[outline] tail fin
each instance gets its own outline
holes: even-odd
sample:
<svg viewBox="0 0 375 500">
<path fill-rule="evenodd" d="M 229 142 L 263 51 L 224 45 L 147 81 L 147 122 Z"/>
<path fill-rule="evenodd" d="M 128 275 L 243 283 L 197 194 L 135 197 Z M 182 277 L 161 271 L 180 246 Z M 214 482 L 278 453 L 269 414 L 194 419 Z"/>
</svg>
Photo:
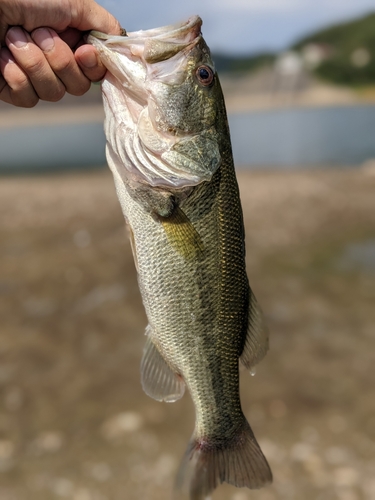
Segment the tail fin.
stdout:
<svg viewBox="0 0 375 500">
<path fill-rule="evenodd" d="M 177 491 L 189 487 L 189 500 L 202 500 L 208 497 L 216 487 L 225 482 L 238 487 L 247 487 L 251 489 L 258 489 L 272 482 L 272 473 L 266 459 L 263 454 L 248 423 L 245 419 L 243 425 L 235 436 L 229 441 L 211 442 L 206 439 L 199 440 L 193 436 L 184 457 L 177 478 L 176 485 Z"/>
</svg>

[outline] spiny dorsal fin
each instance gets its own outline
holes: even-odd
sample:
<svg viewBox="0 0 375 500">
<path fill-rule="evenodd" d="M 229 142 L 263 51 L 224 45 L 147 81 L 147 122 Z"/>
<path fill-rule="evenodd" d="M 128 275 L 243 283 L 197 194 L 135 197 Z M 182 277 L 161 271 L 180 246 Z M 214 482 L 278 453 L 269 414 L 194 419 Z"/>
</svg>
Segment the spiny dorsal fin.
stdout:
<svg viewBox="0 0 375 500">
<path fill-rule="evenodd" d="M 269 333 L 264 321 L 263 314 L 252 291 L 250 290 L 248 326 L 248 330 L 243 351 L 240 357 L 242 364 L 249 370 L 262 360 L 269 348 Z"/>
<path fill-rule="evenodd" d="M 203 252 L 204 246 L 201 237 L 183 211 L 178 207 L 176 207 L 172 214 L 168 217 L 160 217 L 161 222 L 165 231 L 169 241 L 176 251 L 186 259 L 190 259 L 196 257 Z"/>
<path fill-rule="evenodd" d="M 149 325 L 146 330 L 147 338 L 141 363 L 141 380 L 142 386 L 146 394 L 158 401 L 175 402 L 183 396 L 185 389 L 185 384 L 181 377 L 173 371 L 166 362 L 152 340 L 151 329 Z"/>
</svg>

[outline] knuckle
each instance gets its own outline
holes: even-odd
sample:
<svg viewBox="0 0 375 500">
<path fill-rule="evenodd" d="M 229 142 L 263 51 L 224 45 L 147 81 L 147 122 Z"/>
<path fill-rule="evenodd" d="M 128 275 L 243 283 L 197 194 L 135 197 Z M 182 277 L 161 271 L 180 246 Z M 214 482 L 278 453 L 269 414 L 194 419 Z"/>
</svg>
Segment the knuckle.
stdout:
<svg viewBox="0 0 375 500">
<path fill-rule="evenodd" d="M 87 92 L 89 90 L 90 86 L 90 82 L 88 81 L 83 81 L 85 82 L 81 82 L 79 86 L 77 86 L 69 92 L 71 94 L 77 96 L 81 96 Z"/>
<path fill-rule="evenodd" d="M 10 83 L 12 90 L 16 93 L 21 93 L 26 91 L 31 86 L 30 82 L 27 77 L 27 76 L 21 73 L 16 74 L 18 75 L 14 75 Z"/>
<path fill-rule="evenodd" d="M 26 108 L 33 108 L 39 102 L 39 98 L 34 94 L 35 95 L 26 95 L 28 96 L 14 94 L 13 97 L 13 104 L 16 106 Z"/>
<path fill-rule="evenodd" d="M 63 56 L 61 55 L 57 61 L 54 61 L 53 65 L 53 69 L 55 73 L 63 73 L 63 74 L 72 70 L 74 65 L 73 62 L 72 58 L 68 56 Z"/>
<path fill-rule="evenodd" d="M 64 97 L 65 93 L 65 88 L 59 87 L 61 88 L 58 88 L 52 92 L 44 99 L 51 102 L 56 102 L 60 100 Z"/>
<path fill-rule="evenodd" d="M 96 71 L 84 71 L 84 74 L 86 78 L 95 83 L 101 81 L 105 75 L 106 71 L 107 71 L 106 68 L 103 68 L 99 67 L 94 70 Z"/>
<path fill-rule="evenodd" d="M 25 61 L 25 62 L 22 66 L 25 72 L 30 75 L 37 75 L 43 72 L 43 70 L 45 66 L 45 60 L 42 58 L 30 58 L 29 60 Z"/>
</svg>

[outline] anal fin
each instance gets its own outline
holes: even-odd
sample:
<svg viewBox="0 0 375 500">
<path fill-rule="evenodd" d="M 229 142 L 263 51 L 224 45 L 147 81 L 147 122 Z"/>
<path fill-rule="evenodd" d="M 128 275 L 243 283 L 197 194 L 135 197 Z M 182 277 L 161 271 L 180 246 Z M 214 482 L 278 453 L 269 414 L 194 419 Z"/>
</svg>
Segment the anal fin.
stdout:
<svg viewBox="0 0 375 500">
<path fill-rule="evenodd" d="M 147 326 L 147 340 L 144 349 L 143 357 L 141 363 L 141 381 L 143 389 L 147 395 L 158 401 L 175 402 L 183 396 L 185 389 L 185 384 L 182 378 L 171 369 L 152 340 L 152 335 L 150 335 L 151 328 Z"/>
<path fill-rule="evenodd" d="M 250 370 L 263 359 L 267 352 L 269 347 L 269 333 L 264 320 L 263 314 L 251 289 L 249 291 L 250 296 L 249 301 L 248 324 L 248 329 L 244 347 L 240 359 L 246 369 Z"/>
</svg>

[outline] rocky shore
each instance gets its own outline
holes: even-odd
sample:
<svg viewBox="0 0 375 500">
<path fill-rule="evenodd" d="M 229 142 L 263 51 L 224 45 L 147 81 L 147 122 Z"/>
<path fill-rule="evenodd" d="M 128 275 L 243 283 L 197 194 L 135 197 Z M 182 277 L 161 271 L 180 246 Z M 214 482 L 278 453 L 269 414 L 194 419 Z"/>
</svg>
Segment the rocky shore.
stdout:
<svg viewBox="0 0 375 500">
<path fill-rule="evenodd" d="M 141 391 L 139 371 L 146 321 L 137 285 L 135 271 L 122 217 L 109 171 L 0 179 L 0 499 L 5 500 L 140 500 L 169 499 L 175 472 L 193 428 L 193 411 L 189 395 L 173 405 L 156 403 Z M 248 274 L 271 330 L 271 350 L 253 378 L 242 372 L 242 404 L 274 472 L 273 486 L 253 493 L 224 485 L 215 492 L 214 500 L 372 500 L 375 496 L 375 409 L 374 390 L 375 290 L 375 171 L 370 165 L 354 170 L 339 169 L 283 172 L 242 171 L 238 172 L 246 227 Z"/>
</svg>

